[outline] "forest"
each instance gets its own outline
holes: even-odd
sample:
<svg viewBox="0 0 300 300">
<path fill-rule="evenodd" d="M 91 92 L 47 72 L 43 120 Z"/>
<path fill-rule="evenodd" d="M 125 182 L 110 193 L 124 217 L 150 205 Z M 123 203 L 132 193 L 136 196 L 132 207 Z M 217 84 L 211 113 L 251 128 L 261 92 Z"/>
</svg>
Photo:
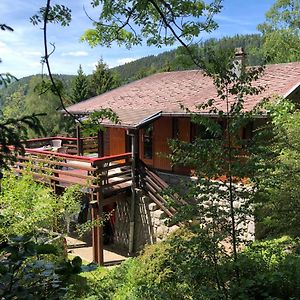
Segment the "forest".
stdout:
<svg viewBox="0 0 300 300">
<path fill-rule="evenodd" d="M 182 45 L 173 51 L 143 58 L 112 69 L 100 58 L 93 73 L 86 76 L 79 65 L 77 75 L 33 75 L 10 83 L 5 74 L 1 74 L 0 107 L 0 176 L 0 299 L 132 299 L 238 299 L 300 299 L 300 260 L 299 217 L 300 117 L 299 102 L 277 97 L 275 101 L 264 100 L 261 106 L 249 111 L 244 110 L 245 99 L 250 95 L 259 95 L 263 88 L 251 84 L 263 73 L 265 64 L 300 62 L 300 0 L 276 0 L 267 13 L 265 22 L 257 26 L 261 34 L 241 35 L 219 39 L 209 39 L 199 44 L 189 44 L 190 37 L 213 29 L 218 25 L 209 17 L 221 10 L 221 1 L 213 1 L 209 4 L 199 1 L 185 1 L 186 5 L 177 5 L 181 1 L 159 2 L 154 0 L 109 2 L 92 0 L 94 7 L 102 6 L 101 22 L 94 24 L 95 28 L 87 30 L 83 37 L 92 47 L 96 44 L 108 46 L 116 40 L 125 47 L 137 45 L 143 37 L 150 46 L 173 45 L 177 40 Z M 169 158 L 175 166 L 193 166 L 196 180 L 172 187 L 160 195 L 172 203 L 171 195 L 176 195 L 185 205 L 176 207 L 177 213 L 166 221 L 166 226 L 177 224 L 179 228 L 162 241 L 145 247 L 136 257 L 129 258 L 120 265 L 110 268 L 90 264 L 66 253 L 64 237 L 68 234 L 71 219 L 82 210 L 82 191 L 76 185 L 68 188 L 61 194 L 55 194 L 51 188 L 36 182 L 30 173 L 31 164 L 21 177 L 9 170 L 18 155 L 24 154 L 23 140 L 37 136 L 74 135 L 74 120 L 63 115 L 63 108 L 111 90 L 129 82 L 157 73 L 202 68 L 213 82 L 219 96 L 200 107 L 226 118 L 226 137 L 221 134 L 221 125 L 215 120 L 191 113 L 192 122 L 205 128 L 206 136 L 199 136 L 189 143 L 175 139 L 169 141 L 170 153 Z M 69 22 L 70 11 L 64 5 L 53 5 L 49 2 L 32 20 L 37 24 L 60 23 L 63 27 Z M 239 137 L 240 128 L 250 123 L 263 113 L 267 113 L 267 122 L 253 132 L 253 137 L 248 141 Z M 247 67 L 238 75 L 235 71 L 233 60 L 233 49 L 242 46 L 247 54 Z M 243 223 L 250 215 L 254 217 L 256 226 L 255 241 L 245 241 Z M 174 16 L 207 17 L 203 22 L 186 21 L 179 36 L 174 30 Z M 228 110 L 215 112 L 214 100 L 225 101 Z M 142 31 L 132 32 L 132 27 L 126 27 L 130 19 Z M 83 224 L 79 231 L 90 230 L 95 224 Z M 124 15 L 127 22 L 119 24 L 120 19 L 113 20 L 116 15 Z M 161 27 L 165 28 L 166 36 L 160 36 Z M 2 30 L 9 30 L 6 25 L 0 25 Z"/>
</svg>

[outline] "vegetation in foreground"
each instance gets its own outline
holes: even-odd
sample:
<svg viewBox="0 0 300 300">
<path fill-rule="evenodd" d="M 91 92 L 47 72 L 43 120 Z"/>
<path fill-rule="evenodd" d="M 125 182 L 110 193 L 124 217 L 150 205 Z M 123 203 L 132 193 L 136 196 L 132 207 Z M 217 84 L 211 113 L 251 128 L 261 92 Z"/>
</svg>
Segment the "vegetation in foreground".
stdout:
<svg viewBox="0 0 300 300">
<path fill-rule="evenodd" d="M 112 299 L 116 300 L 133 299 L 147 299 L 151 300 L 166 299 L 239 299 L 243 300 L 252 299 L 299 299 L 300 295 L 299 279 L 300 273 L 300 239 L 293 239 L 287 236 L 281 238 L 255 242 L 238 254 L 237 263 L 241 271 L 240 276 L 240 284 L 237 283 L 234 271 L 234 264 L 233 257 L 229 253 L 217 258 L 219 262 L 217 268 L 214 261 L 216 257 L 206 255 L 213 246 L 205 237 L 206 235 L 199 226 L 188 226 L 180 229 L 162 242 L 155 245 L 148 246 L 139 257 L 129 259 L 120 266 L 110 270 L 99 268 L 92 272 L 78 275 L 74 280 L 67 295 L 67 299 Z"/>
</svg>

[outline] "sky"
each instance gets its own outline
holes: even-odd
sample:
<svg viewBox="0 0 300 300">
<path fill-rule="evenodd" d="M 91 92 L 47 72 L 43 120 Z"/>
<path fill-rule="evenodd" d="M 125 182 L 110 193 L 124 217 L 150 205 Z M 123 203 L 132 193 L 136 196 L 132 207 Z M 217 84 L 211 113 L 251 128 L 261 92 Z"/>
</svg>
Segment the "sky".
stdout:
<svg viewBox="0 0 300 300">
<path fill-rule="evenodd" d="M 59 2 L 51 1 L 54 3 L 64 4 L 72 10 L 72 20 L 69 27 L 61 27 L 57 25 L 49 25 L 48 41 L 55 44 L 55 52 L 50 58 L 52 73 L 61 74 L 76 74 L 80 63 L 85 74 L 91 74 L 98 60 L 102 58 L 111 68 L 149 55 L 156 55 L 164 51 L 170 50 L 178 46 L 157 48 L 144 45 L 135 47 L 129 50 L 114 44 L 111 48 L 99 47 L 92 48 L 86 43 L 80 41 L 80 37 L 86 29 L 92 28 L 92 23 L 85 13 L 83 7 L 92 18 L 96 19 L 99 14 L 99 8 L 92 8 L 89 0 L 60 0 Z M 43 54 L 43 33 L 39 26 L 33 26 L 28 19 L 37 12 L 40 7 L 45 6 L 46 0 L 0 0 L 0 24 L 10 25 L 14 30 L 13 32 L 5 31 L 0 31 L 0 57 L 2 61 L 0 65 L 0 73 L 8 72 L 19 78 L 30 75 L 41 73 L 42 69 L 40 61 Z M 276 0 L 223 0 L 223 8 L 221 13 L 214 17 L 220 27 L 210 34 L 201 35 L 203 40 L 213 37 L 217 38 L 239 34 L 246 34 L 257 33 L 256 27 L 265 20 L 265 14 Z"/>
</svg>

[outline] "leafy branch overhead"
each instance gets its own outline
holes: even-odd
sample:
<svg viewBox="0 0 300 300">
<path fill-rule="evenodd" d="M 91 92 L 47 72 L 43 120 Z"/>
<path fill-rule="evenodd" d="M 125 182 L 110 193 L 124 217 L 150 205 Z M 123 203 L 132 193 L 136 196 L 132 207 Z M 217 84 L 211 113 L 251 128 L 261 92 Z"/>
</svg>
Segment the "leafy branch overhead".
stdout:
<svg viewBox="0 0 300 300">
<path fill-rule="evenodd" d="M 94 20 L 94 28 L 86 31 L 82 38 L 92 46 L 100 45 L 110 47 L 114 41 L 119 45 L 124 45 L 128 48 L 141 44 L 145 40 L 148 46 L 153 45 L 159 47 L 166 45 L 172 45 L 178 42 L 187 49 L 190 43 L 203 32 L 211 32 L 217 28 L 217 23 L 213 20 L 213 16 L 221 11 L 221 0 L 215 0 L 207 4 L 201 0 L 189 1 L 171 0 L 173 1 L 157 0 L 140 0 L 120 1 L 92 0 L 92 6 L 101 8 L 101 12 L 98 21 Z"/>
<path fill-rule="evenodd" d="M 105 129 L 104 125 L 101 123 L 105 120 L 107 120 L 114 124 L 119 124 L 120 120 L 118 116 L 114 111 L 109 108 L 104 108 L 102 109 L 94 112 L 90 114 L 86 120 L 82 121 L 82 126 L 84 134 L 88 136 L 98 134 L 99 130 L 104 131 Z"/>
</svg>

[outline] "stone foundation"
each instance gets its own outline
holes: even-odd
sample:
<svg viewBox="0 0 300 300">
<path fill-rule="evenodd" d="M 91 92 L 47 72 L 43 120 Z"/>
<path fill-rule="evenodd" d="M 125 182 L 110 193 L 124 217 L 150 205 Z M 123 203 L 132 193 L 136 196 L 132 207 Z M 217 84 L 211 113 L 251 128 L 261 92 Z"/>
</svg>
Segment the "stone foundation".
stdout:
<svg viewBox="0 0 300 300">
<path fill-rule="evenodd" d="M 147 244 L 151 244 L 163 240 L 170 233 L 178 228 L 177 226 L 169 227 L 165 225 L 166 217 L 163 211 L 159 209 L 157 205 L 151 201 L 147 196 L 142 195 L 137 197 L 134 239 L 134 246 L 135 252 L 139 252 Z M 114 245 L 120 249 L 128 251 L 129 245 L 130 210 L 130 204 L 131 198 L 129 197 L 117 202 L 115 213 L 116 219 L 115 226 Z"/>
</svg>

